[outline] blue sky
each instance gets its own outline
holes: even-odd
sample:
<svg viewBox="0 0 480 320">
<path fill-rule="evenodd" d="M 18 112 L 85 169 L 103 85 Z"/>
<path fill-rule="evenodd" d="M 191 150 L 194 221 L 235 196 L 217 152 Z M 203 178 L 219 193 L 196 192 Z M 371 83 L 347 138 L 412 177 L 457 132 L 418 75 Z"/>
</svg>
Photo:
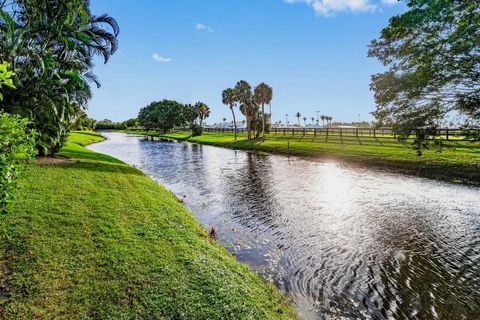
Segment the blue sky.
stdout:
<svg viewBox="0 0 480 320">
<path fill-rule="evenodd" d="M 152 101 L 166 98 L 188 103 L 203 101 L 211 107 L 211 117 L 206 121 L 210 123 L 232 118 L 229 109 L 221 103 L 221 90 L 235 85 L 238 80 L 247 80 L 253 86 L 263 81 L 271 85 L 274 91 L 272 110 L 274 120 L 284 120 L 287 113 L 292 115 L 298 111 L 309 118 L 316 115 L 317 110 L 339 121 L 351 121 L 372 119 L 369 113 L 375 109 L 373 93 L 369 91 L 370 75 L 384 69 L 376 60 L 367 57 L 367 46 L 372 39 L 377 37 L 391 16 L 404 10 L 404 4 L 391 0 L 145 0 L 139 1 L 91 0 L 93 14 L 107 13 L 116 18 L 120 25 L 120 49 L 105 66 L 99 60 L 95 70 L 102 83 L 89 104 L 88 114 L 98 120 L 106 118 L 116 121 L 122 121 L 137 115 L 139 109 Z"/>
</svg>

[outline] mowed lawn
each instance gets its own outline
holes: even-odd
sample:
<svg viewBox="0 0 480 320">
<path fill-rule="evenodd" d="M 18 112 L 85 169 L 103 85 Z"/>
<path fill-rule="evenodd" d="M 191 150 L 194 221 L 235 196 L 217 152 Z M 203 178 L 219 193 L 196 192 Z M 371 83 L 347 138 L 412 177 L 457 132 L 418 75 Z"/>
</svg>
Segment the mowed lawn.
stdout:
<svg viewBox="0 0 480 320">
<path fill-rule="evenodd" d="M 87 150 L 82 146 L 103 139 L 98 134 L 90 132 L 72 133 L 69 144 L 59 154 L 72 159 L 29 165 L 10 214 L 0 216 L 0 319 L 275 319 L 296 319 L 296 314 L 282 295 L 239 262 L 221 246 L 213 242 L 194 218 L 173 195 L 137 170 L 113 158 Z"/>
<path fill-rule="evenodd" d="M 434 148 L 422 151 L 422 155 L 418 156 L 412 148 L 411 141 L 403 143 L 395 139 L 380 137 L 375 138 L 366 135 L 341 137 L 338 135 L 326 137 L 325 134 L 316 137 L 312 134 L 303 135 L 281 134 L 268 134 L 265 141 L 258 140 L 248 141 L 245 134 L 240 134 L 236 142 L 232 133 L 205 133 L 201 136 L 190 138 L 191 132 L 181 131 L 162 135 L 151 131 L 151 135 L 212 145 L 239 149 L 256 150 L 286 154 L 300 155 L 318 158 L 334 158 L 357 161 L 367 164 L 387 166 L 414 171 L 428 176 L 461 182 L 480 183 L 480 142 L 458 141 L 445 141 L 442 149 Z"/>
</svg>

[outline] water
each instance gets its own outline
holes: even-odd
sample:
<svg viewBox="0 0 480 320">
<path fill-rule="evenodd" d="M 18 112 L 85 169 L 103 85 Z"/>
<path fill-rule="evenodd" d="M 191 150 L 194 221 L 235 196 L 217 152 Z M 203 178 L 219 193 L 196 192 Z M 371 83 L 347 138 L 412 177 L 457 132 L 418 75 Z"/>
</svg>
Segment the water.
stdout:
<svg viewBox="0 0 480 320">
<path fill-rule="evenodd" d="M 141 137 L 117 133 L 105 133 L 109 140 L 90 146 L 94 150 L 111 155 L 137 167 L 180 197 L 205 227 L 215 226 L 218 239 L 242 261 L 251 265 L 254 270 L 290 294 L 296 307 L 304 319 L 480 319 L 480 189 L 331 162 L 325 163 L 293 157 L 266 155 L 179 142 L 145 141 Z"/>
</svg>

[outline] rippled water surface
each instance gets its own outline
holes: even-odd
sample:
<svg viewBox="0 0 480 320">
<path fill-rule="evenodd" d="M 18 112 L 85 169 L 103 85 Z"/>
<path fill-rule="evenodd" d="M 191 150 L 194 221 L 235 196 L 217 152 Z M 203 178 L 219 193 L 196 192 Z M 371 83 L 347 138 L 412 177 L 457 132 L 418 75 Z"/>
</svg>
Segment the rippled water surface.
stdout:
<svg viewBox="0 0 480 320">
<path fill-rule="evenodd" d="M 249 264 L 265 278 L 273 281 L 282 289 L 290 293 L 301 315 L 307 319 L 330 319 L 345 318 L 376 319 L 480 319 L 480 189 L 467 187 L 335 163 L 323 163 L 293 157 L 265 155 L 178 142 L 145 141 L 140 137 L 117 133 L 105 133 L 109 140 L 90 146 L 94 150 L 111 155 L 137 167 L 179 196 L 205 227 L 215 226 L 218 237 L 240 260 Z"/>
</svg>

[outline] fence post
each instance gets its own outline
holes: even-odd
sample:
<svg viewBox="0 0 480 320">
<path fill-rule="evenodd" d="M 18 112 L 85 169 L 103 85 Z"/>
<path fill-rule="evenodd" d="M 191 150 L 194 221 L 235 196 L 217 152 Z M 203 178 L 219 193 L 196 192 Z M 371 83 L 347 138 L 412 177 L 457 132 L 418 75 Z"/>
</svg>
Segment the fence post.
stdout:
<svg viewBox="0 0 480 320">
<path fill-rule="evenodd" d="M 356 136 L 358 139 L 358 127 L 356 130 Z"/>
<path fill-rule="evenodd" d="M 340 128 L 340 137 L 343 138 L 343 130 L 344 129 Z"/>
<path fill-rule="evenodd" d="M 283 131 L 283 135 L 286 135 L 286 128 L 284 128 Z"/>
<path fill-rule="evenodd" d="M 449 140 L 449 130 L 447 127 L 446 132 L 446 140 Z"/>
<path fill-rule="evenodd" d="M 374 127 L 373 132 L 374 138 L 376 138 L 376 130 Z"/>
<path fill-rule="evenodd" d="M 295 134 L 295 130 L 296 129 L 292 128 L 292 133 L 293 137 Z"/>
<path fill-rule="evenodd" d="M 317 132 L 315 127 L 314 129 L 314 137 L 316 137 Z"/>
</svg>

